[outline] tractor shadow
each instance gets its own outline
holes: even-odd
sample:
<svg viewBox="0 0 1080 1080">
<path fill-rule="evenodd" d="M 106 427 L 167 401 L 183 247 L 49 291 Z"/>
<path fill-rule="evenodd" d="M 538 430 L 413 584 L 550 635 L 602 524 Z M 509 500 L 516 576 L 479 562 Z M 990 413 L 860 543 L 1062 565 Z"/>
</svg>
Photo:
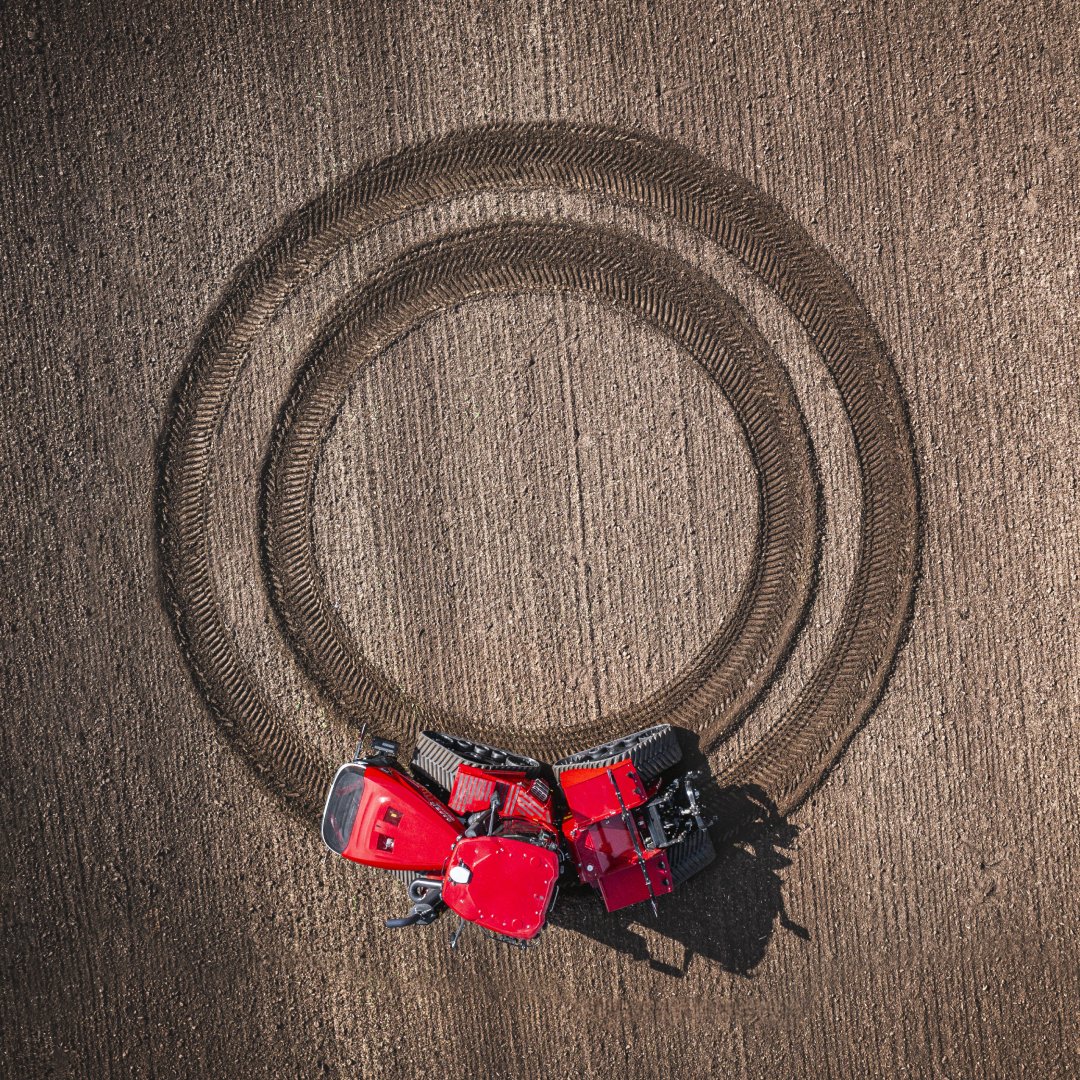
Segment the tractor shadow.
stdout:
<svg viewBox="0 0 1080 1080">
<path fill-rule="evenodd" d="M 793 862 L 787 853 L 792 852 L 799 829 L 782 818 L 764 792 L 755 787 L 718 788 L 710 778 L 704 785 L 703 797 L 717 820 L 710 832 L 717 852 L 716 860 L 670 895 L 659 900 L 659 916 L 655 917 L 646 903 L 609 914 L 591 888 L 567 888 L 552 914 L 551 921 L 561 927 L 579 933 L 646 963 L 654 970 L 676 977 L 684 977 L 693 958 L 699 955 L 744 978 L 762 961 L 777 926 L 807 941 L 811 936 L 806 929 L 790 919 L 784 907 L 782 871 Z M 641 930 L 648 928 L 684 947 L 680 966 L 653 956 Z M 707 772 L 706 759 L 695 750 L 684 753 L 684 763 Z M 694 738 L 688 732 L 679 732 L 688 742 Z"/>
</svg>

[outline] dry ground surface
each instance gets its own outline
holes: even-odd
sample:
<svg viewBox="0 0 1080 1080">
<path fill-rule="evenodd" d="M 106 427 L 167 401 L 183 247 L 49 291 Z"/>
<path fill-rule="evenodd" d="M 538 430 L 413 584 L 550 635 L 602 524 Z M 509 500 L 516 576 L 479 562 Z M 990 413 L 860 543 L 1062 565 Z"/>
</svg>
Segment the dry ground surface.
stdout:
<svg viewBox="0 0 1080 1080">
<path fill-rule="evenodd" d="M 3 153 L 0 211 L 3 628 L 1 1070 L 9 1076 L 1068 1077 L 1080 1070 L 1078 900 L 1078 416 L 1078 15 L 1075 4 L 513 4 L 7 5 L 2 17 Z M 474 934 L 451 955 L 445 925 L 391 934 L 380 923 L 405 907 L 401 886 L 328 855 L 298 800 L 275 795 L 249 765 L 261 753 L 299 776 L 288 746 L 225 735 L 182 653 L 164 579 L 155 518 L 169 405 L 204 323 L 241 267 L 289 215 L 369 161 L 479 124 L 571 120 L 671 140 L 768 193 L 842 269 L 884 340 L 906 399 L 921 490 L 921 570 L 912 622 L 883 696 L 830 775 L 781 822 L 757 820 L 722 845 L 719 862 L 652 916 L 605 917 L 594 898 L 569 896 L 539 947 L 522 954 Z M 398 705 L 430 710 L 475 733 L 565 751 L 692 670 L 731 618 L 762 554 L 755 464 L 736 404 L 666 329 L 595 292 L 550 288 L 463 297 L 385 341 L 340 387 L 304 499 L 319 588 L 341 638 Z M 829 658 L 859 561 L 867 483 L 845 403 L 818 349 L 784 302 L 701 231 L 578 188 L 503 190 L 479 184 L 391 214 L 303 274 L 259 332 L 207 438 L 207 540 L 217 614 L 274 724 L 321 767 L 350 754 L 355 732 L 303 630 L 273 608 L 265 579 L 302 563 L 269 564 L 259 533 L 265 462 L 303 359 L 343 296 L 418 243 L 505 219 L 577 223 L 573 236 L 638 237 L 727 289 L 790 377 L 776 407 L 801 419 L 783 440 L 796 478 L 807 435 L 824 509 L 801 497 L 821 542 L 814 593 L 794 639 L 809 550 L 782 543 L 790 594 L 762 657 L 741 678 L 763 689 L 740 730 L 721 742 L 687 706 L 688 749 L 699 733 L 715 774 L 736 776 Z M 784 810 L 809 786 L 802 774 L 764 784 Z"/>
</svg>

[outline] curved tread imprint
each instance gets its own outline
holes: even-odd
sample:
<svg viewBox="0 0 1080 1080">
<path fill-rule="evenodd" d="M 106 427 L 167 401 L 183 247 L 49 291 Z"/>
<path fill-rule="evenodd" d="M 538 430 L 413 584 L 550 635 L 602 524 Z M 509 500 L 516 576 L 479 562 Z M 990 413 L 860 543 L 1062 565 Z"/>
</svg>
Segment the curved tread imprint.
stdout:
<svg viewBox="0 0 1080 1080">
<path fill-rule="evenodd" d="M 732 405 L 758 469 L 760 526 L 753 566 L 733 610 L 718 633 L 668 686 L 623 714 L 559 730 L 562 744 L 601 738 L 606 731 L 640 727 L 664 718 L 718 737 L 733 724 L 760 690 L 792 640 L 808 601 L 817 546 L 816 487 L 809 439 L 786 370 L 739 315 L 732 299 L 710 281 L 652 246 L 600 229 L 525 222 L 481 227 L 409 252 L 342 304 L 302 367 L 275 430 L 265 472 L 262 508 L 265 555 L 272 598 L 287 637 L 324 694 L 344 713 L 374 721 L 404 740 L 419 723 L 481 735 L 475 720 L 441 713 L 404 695 L 355 651 L 327 593 L 317 562 L 313 528 L 315 475 L 320 452 L 356 373 L 386 345 L 441 308 L 480 295 L 541 289 L 588 291 L 623 304 L 671 334 L 719 384 Z M 550 753 L 553 740 L 529 730 L 498 728 L 499 738 L 541 756 Z"/>
<path fill-rule="evenodd" d="M 582 125 L 556 123 L 495 126 L 464 132 L 406 151 L 359 171 L 293 216 L 241 270 L 206 326 L 177 386 L 161 445 L 157 512 L 165 601 L 193 674 L 224 732 L 267 784 L 308 815 L 318 815 L 329 767 L 301 739 L 293 726 L 263 699 L 239 653 L 214 589 L 209 528 L 210 477 L 215 437 L 251 345 L 299 280 L 323 265 L 341 246 L 379 223 L 425 204 L 483 190 L 561 188 L 609 198 L 699 229 L 768 283 L 808 331 L 833 377 L 851 424 L 864 499 L 856 571 L 829 652 L 795 703 L 746 754 L 717 771 L 719 784 L 757 784 L 784 813 L 797 804 L 825 773 L 881 694 L 913 605 L 918 549 L 917 483 L 911 433 L 897 376 L 869 317 L 837 267 L 783 211 L 757 189 L 680 147 L 652 137 Z M 703 749 L 712 752 L 740 715 L 734 706 L 711 728 Z M 412 724 L 418 728 L 423 710 L 418 704 Z M 723 715 L 724 701 L 709 706 Z"/>
</svg>

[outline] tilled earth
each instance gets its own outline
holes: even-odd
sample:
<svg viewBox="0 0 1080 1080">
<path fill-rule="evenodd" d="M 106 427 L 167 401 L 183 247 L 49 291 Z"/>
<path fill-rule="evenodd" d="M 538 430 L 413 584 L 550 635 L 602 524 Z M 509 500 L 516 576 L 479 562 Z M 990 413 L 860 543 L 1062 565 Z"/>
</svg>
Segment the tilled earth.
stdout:
<svg viewBox="0 0 1080 1080">
<path fill-rule="evenodd" d="M 345 5 L 301 11 L 204 6 L 10 8 L 2 15 L 4 175 L 0 193 L 4 543 L 3 1068 L 8 1076 L 1071 1076 L 1078 1071 L 1078 560 L 1078 87 L 1075 5 L 912 6 L 534 5 Z M 565 893 L 538 947 L 519 952 L 474 932 L 451 954 L 446 925 L 389 933 L 381 923 L 408 905 L 400 883 L 330 857 L 311 823 L 334 765 L 351 754 L 362 719 L 406 744 L 430 726 L 553 758 L 661 719 L 677 724 L 687 757 L 710 767 L 719 860 L 652 913 L 605 914 L 594 895 Z"/>
</svg>

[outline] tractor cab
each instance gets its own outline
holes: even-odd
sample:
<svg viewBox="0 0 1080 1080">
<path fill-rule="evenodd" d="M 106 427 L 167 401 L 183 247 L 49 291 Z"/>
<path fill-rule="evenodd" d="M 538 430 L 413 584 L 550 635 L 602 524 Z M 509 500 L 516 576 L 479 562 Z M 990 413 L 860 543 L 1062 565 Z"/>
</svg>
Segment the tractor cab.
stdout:
<svg viewBox="0 0 1080 1080">
<path fill-rule="evenodd" d="M 363 795 L 365 785 L 363 764 L 354 762 L 343 765 L 337 772 L 333 780 L 324 811 L 321 830 L 324 843 L 335 853 L 343 855 L 349 847 L 355 822 Z"/>
<path fill-rule="evenodd" d="M 322 836 L 328 848 L 350 861 L 386 869 L 440 872 L 456 839 L 464 832 L 461 822 L 427 790 L 402 771 L 391 757 L 380 753 L 342 765 L 335 774 L 323 813 Z"/>
</svg>

